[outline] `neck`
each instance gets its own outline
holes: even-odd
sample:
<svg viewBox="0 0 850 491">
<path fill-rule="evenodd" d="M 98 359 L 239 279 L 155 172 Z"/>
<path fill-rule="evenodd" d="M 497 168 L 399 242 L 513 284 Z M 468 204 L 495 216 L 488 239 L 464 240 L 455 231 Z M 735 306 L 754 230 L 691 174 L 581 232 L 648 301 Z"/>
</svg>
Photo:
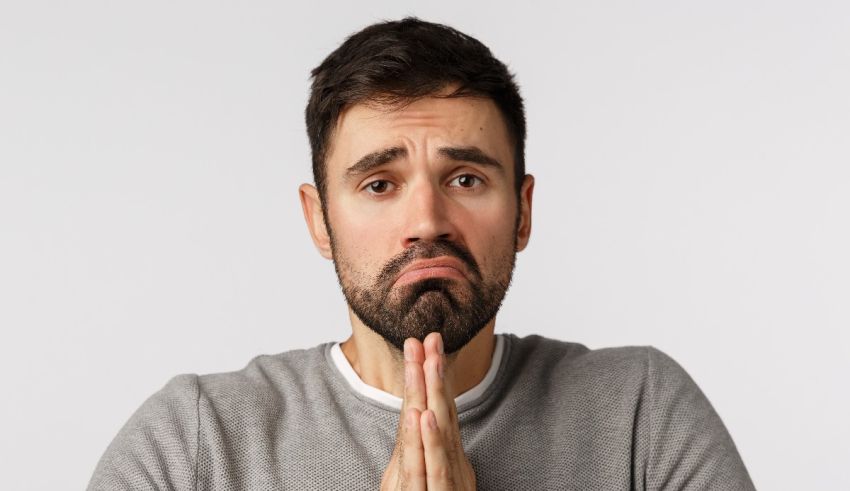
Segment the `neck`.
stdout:
<svg viewBox="0 0 850 491">
<path fill-rule="evenodd" d="M 349 311 L 352 327 L 352 334 L 341 346 L 342 351 L 354 370 L 364 383 L 402 398 L 404 390 L 404 367 L 403 354 L 379 335 L 363 324 L 353 312 Z M 491 364 L 495 342 L 494 331 L 495 317 L 466 345 L 458 351 L 447 356 L 445 370 L 446 379 L 453 398 L 474 387 L 483 380 Z"/>
</svg>

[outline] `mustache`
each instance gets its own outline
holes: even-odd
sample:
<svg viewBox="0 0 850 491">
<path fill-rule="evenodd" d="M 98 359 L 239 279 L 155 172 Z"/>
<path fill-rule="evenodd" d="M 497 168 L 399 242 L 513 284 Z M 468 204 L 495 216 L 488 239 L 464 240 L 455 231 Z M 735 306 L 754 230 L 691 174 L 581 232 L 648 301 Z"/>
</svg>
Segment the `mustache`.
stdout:
<svg viewBox="0 0 850 491">
<path fill-rule="evenodd" d="M 418 240 L 411 246 L 389 260 L 377 277 L 379 284 L 390 284 L 406 266 L 416 260 L 423 259 L 429 259 L 442 256 L 452 256 L 462 261 L 477 280 L 481 280 L 480 268 L 469 250 L 463 245 L 444 240 L 436 241 L 426 241 Z"/>
</svg>

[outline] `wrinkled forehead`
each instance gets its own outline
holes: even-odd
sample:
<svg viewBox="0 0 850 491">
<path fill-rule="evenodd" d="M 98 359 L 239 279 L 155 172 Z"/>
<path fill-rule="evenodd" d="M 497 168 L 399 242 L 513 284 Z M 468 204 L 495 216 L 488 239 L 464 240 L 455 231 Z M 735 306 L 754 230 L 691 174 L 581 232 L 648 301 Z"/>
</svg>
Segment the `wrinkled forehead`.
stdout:
<svg viewBox="0 0 850 491">
<path fill-rule="evenodd" d="M 490 98 L 473 96 L 428 96 L 414 100 L 392 104 L 376 100 L 355 104 L 342 111 L 330 138 L 326 161 L 328 175 L 333 176 L 343 172 L 345 166 L 367 154 L 387 148 L 418 144 L 426 141 L 461 147 L 476 147 L 506 163 L 512 162 L 512 146 L 504 117 L 494 102 Z"/>
</svg>

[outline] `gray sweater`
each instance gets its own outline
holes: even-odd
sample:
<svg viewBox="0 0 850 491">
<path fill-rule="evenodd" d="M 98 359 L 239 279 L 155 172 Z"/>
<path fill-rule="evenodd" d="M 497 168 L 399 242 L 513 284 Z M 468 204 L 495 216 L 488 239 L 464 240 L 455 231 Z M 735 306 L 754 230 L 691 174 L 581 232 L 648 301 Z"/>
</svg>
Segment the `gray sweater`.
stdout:
<svg viewBox="0 0 850 491">
<path fill-rule="evenodd" d="M 458 408 L 463 447 L 472 465 L 480 490 L 546 490 L 755 489 L 729 433 L 703 393 L 685 371 L 669 357 L 653 347 L 627 347 L 590 350 L 583 345 L 534 336 L 520 337 L 502 334 L 504 350 L 491 383 L 476 398 L 465 400 Z M 204 375 L 178 375 L 144 403 L 120 431 L 99 462 L 88 490 L 377 490 L 395 443 L 399 410 L 356 391 L 331 360 L 331 342 L 313 348 L 257 357 L 239 372 Z"/>
</svg>

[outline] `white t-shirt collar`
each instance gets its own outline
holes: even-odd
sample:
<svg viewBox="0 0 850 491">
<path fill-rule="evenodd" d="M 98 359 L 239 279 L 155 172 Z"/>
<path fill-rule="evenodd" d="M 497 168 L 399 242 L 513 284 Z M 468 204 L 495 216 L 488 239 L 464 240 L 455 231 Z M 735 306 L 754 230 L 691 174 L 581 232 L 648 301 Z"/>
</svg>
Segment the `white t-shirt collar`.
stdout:
<svg viewBox="0 0 850 491">
<path fill-rule="evenodd" d="M 362 381 L 348 361 L 341 349 L 340 343 L 335 343 L 331 348 L 331 357 L 335 365 L 349 384 L 355 391 L 368 398 L 400 410 L 402 406 L 402 399 L 392 394 L 369 385 Z M 455 405 L 459 407 L 481 396 L 494 380 L 500 366 L 504 348 L 503 336 L 496 334 L 495 339 L 495 345 L 490 367 L 480 383 L 455 398 Z"/>
</svg>

